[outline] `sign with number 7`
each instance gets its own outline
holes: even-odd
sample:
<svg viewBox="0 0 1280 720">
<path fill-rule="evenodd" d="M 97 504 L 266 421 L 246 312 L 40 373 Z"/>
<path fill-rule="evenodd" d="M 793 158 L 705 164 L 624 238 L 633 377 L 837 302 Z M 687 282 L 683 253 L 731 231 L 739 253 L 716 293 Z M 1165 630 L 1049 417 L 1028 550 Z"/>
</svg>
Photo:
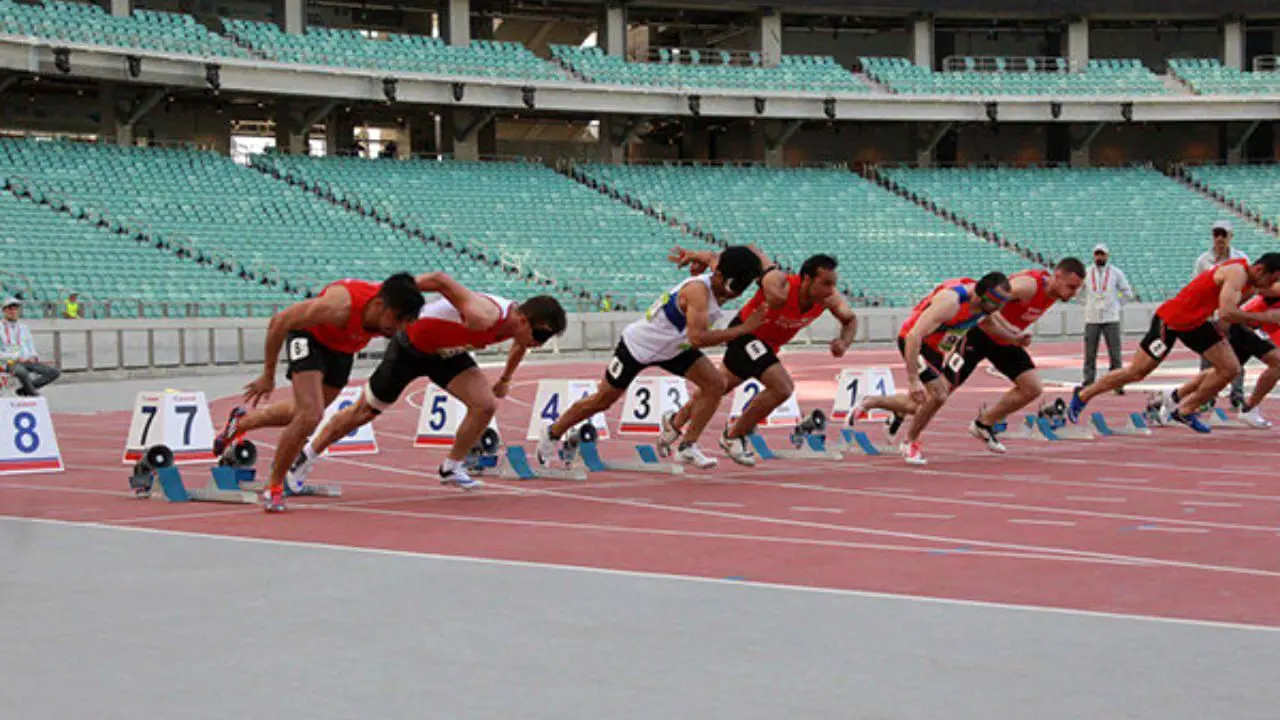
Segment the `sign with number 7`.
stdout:
<svg viewBox="0 0 1280 720">
<path fill-rule="evenodd" d="M 211 461 L 214 431 L 209 408 L 203 392 L 170 391 L 162 392 L 144 392 L 137 395 L 123 459 L 126 464 L 135 462 L 148 447 L 161 444 L 168 446 L 173 451 L 176 464 Z"/>
</svg>

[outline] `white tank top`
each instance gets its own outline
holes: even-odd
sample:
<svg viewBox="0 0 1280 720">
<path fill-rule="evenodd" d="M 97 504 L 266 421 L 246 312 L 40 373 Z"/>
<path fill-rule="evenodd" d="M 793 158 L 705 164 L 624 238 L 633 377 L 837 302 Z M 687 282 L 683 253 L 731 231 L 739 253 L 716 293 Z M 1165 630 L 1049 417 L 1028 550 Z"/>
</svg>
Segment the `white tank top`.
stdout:
<svg viewBox="0 0 1280 720">
<path fill-rule="evenodd" d="M 687 334 L 687 317 L 679 306 L 679 293 L 688 283 L 701 283 L 708 288 L 708 327 L 713 327 L 722 317 L 723 311 L 711 288 L 711 272 L 698 276 L 690 277 L 663 294 L 658 299 L 647 311 L 645 317 L 630 324 L 623 331 L 623 339 L 634 358 L 641 363 L 652 364 L 672 359 L 691 347 Z"/>
</svg>

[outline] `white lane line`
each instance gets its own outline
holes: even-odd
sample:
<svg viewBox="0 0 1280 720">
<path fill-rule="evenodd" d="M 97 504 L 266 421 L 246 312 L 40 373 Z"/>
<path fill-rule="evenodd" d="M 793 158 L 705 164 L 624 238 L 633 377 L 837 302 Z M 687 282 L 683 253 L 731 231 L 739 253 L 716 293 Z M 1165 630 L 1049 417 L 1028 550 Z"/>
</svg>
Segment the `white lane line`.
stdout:
<svg viewBox="0 0 1280 720">
<path fill-rule="evenodd" d="M 1102 503 L 1121 504 L 1127 502 L 1126 498 L 1113 497 L 1091 496 L 1066 496 L 1068 501 L 1096 503 Z"/>
<path fill-rule="evenodd" d="M 694 506 L 716 508 L 741 508 L 746 506 L 742 503 L 709 501 L 696 501 L 692 503 Z"/>
<path fill-rule="evenodd" d="M 1099 477 L 1094 480 L 1103 483 L 1128 484 L 1144 484 L 1148 483 L 1148 479 L 1138 478 L 1126 478 L 1104 477 Z"/>
<path fill-rule="evenodd" d="M 962 494 L 967 497 L 990 498 L 1012 498 L 1016 497 L 1016 493 L 1006 492 L 978 491 L 967 491 Z"/>
<path fill-rule="evenodd" d="M 1014 518 L 1007 521 L 1012 524 L 1037 525 L 1065 527 L 1073 527 L 1078 524 L 1074 521 L 1055 520 L 1029 519 Z"/>
<path fill-rule="evenodd" d="M 905 512 L 894 512 L 894 517 L 913 519 L 929 519 L 948 520 L 953 519 L 957 516 L 948 514 L 919 513 Z"/>
<path fill-rule="evenodd" d="M 896 492 L 901 493 L 915 493 L 915 490 L 911 488 L 901 487 L 869 487 L 864 489 L 866 490 L 879 492 L 892 493 Z"/>
<path fill-rule="evenodd" d="M 1194 507 L 1232 508 L 1242 508 L 1245 506 L 1241 503 L 1229 502 L 1201 501 L 1181 501 L 1179 504 L 1183 506 Z"/>
<path fill-rule="evenodd" d="M 1211 487 L 1256 487 L 1256 483 L 1252 482 L 1238 481 L 1202 481 L 1198 484 Z"/>
<path fill-rule="evenodd" d="M 808 513 L 844 514 L 844 510 L 839 508 L 803 506 L 793 506 L 789 509 L 795 512 Z"/>
<path fill-rule="evenodd" d="M 1206 534 L 1210 532 L 1207 528 L 1174 527 L 1143 525 L 1136 528 L 1140 531 L 1191 534 Z"/>
</svg>

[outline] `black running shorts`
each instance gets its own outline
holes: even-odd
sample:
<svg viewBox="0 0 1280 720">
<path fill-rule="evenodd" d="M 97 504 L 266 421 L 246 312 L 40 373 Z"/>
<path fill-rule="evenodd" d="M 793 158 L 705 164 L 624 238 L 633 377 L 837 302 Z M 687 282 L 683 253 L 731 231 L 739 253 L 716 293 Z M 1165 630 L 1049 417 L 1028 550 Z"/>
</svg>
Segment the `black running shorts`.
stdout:
<svg viewBox="0 0 1280 720">
<path fill-rule="evenodd" d="M 780 362 L 773 350 L 763 341 L 749 333 L 735 339 L 728 344 L 723 359 L 724 366 L 737 377 L 743 379 L 753 378 L 758 379 L 771 367 Z"/>
<path fill-rule="evenodd" d="M 1157 315 L 1153 315 L 1148 332 L 1140 342 L 1139 346 L 1156 360 L 1163 361 L 1172 350 L 1175 342 L 1180 341 L 1195 353 L 1201 355 L 1223 339 L 1223 335 L 1217 324 L 1212 321 L 1206 321 L 1200 325 L 1188 330 L 1173 330 L 1167 327 L 1162 319 Z"/>
<path fill-rule="evenodd" d="M 964 365 L 956 375 L 955 386 L 963 385 L 983 360 L 989 361 L 994 368 L 1012 382 L 1026 372 L 1035 369 L 1035 364 L 1026 349 L 1018 346 L 999 344 L 981 327 L 973 327 L 966 336 L 963 351 Z"/>
<path fill-rule="evenodd" d="M 376 411 L 380 412 L 395 403 L 404 390 L 415 380 L 425 376 L 434 384 L 445 389 L 457 377 L 468 370 L 479 367 L 469 353 L 464 352 L 448 356 L 424 353 L 414 348 L 402 333 L 388 343 L 385 355 L 369 379 L 365 394 L 367 403 Z"/>
<path fill-rule="evenodd" d="M 685 376 L 693 365 L 705 355 L 696 348 L 686 349 L 678 355 L 668 360 L 655 363 L 645 364 L 636 360 L 627 347 L 624 339 L 620 341 L 616 347 L 614 355 L 607 366 L 604 379 L 612 387 L 619 390 L 625 390 L 643 370 L 649 367 L 658 367 L 673 375 L 681 377 Z"/>
<path fill-rule="evenodd" d="M 964 350 L 967 344 L 962 342 L 960 346 L 944 359 L 940 352 L 932 346 L 922 343 L 920 354 L 922 365 L 918 378 L 924 383 L 929 383 L 942 377 L 954 387 L 957 383 L 960 373 L 964 368 Z M 905 360 L 905 338 L 898 337 L 898 347 Z"/>
<path fill-rule="evenodd" d="M 1229 329 L 1227 335 L 1228 340 L 1239 362 L 1243 365 L 1251 359 L 1260 359 L 1277 348 L 1265 331 L 1258 329 L 1251 329 L 1238 324 L 1232 324 Z"/>
<path fill-rule="evenodd" d="M 292 379 L 294 375 L 301 372 L 318 371 L 322 373 L 322 382 L 324 386 L 341 390 L 347 385 L 352 371 L 354 356 L 332 350 L 306 331 L 291 331 L 286 344 L 287 370 L 285 379 Z"/>
</svg>

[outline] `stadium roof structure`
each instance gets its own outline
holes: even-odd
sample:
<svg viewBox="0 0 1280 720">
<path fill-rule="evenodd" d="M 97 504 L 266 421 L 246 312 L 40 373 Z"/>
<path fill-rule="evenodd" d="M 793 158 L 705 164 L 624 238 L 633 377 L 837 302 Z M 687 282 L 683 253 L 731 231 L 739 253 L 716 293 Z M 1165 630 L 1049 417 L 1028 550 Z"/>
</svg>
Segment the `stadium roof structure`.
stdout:
<svg viewBox="0 0 1280 720">
<path fill-rule="evenodd" d="M 788 13 L 812 13 L 858 15 L 888 13 L 908 15 L 920 13 L 987 16 L 998 15 L 1040 17 L 1060 17 L 1072 15 L 1165 17 L 1170 16 L 1219 17 L 1232 14 L 1243 15 L 1280 16 L 1280 5 L 1272 0 L 1057 0 L 1053 2 L 1038 0 L 784 0 L 771 3 L 758 0 L 630 0 L 620 3 L 616 0 L 554 0 L 553 4 L 540 0 L 517 0 L 496 3 L 497 6 L 534 8 L 545 7 L 549 4 L 602 6 L 616 4 L 647 8 L 653 7 L 735 11 L 758 11 L 766 7 Z"/>
</svg>

